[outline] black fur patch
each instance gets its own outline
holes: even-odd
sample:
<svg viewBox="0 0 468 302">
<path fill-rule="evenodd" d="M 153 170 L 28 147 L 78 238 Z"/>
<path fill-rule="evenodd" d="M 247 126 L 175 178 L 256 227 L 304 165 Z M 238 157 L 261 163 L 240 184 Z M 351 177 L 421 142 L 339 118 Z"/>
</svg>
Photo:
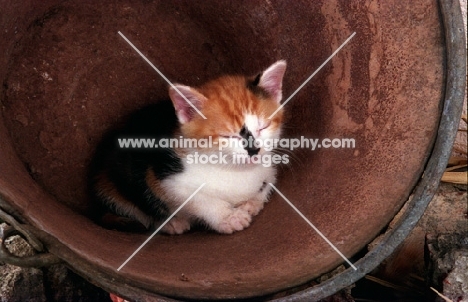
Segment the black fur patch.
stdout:
<svg viewBox="0 0 468 302">
<path fill-rule="evenodd" d="M 267 184 L 264 180 L 262 184 L 262 185 L 259 190 L 259 192 L 261 192 L 266 188 Z"/>
<path fill-rule="evenodd" d="M 270 95 L 262 88 L 257 85 L 259 84 L 262 74 L 263 73 L 259 73 L 254 79 L 247 79 L 246 85 L 247 89 L 248 89 L 258 97 L 262 99 L 265 99 L 270 97 Z"/>
<path fill-rule="evenodd" d="M 253 86 L 258 86 L 260 79 L 262 75 L 262 73 L 261 73 L 257 75 L 252 83 Z"/>
<path fill-rule="evenodd" d="M 119 139 L 155 139 L 156 144 L 162 138 L 172 138 L 178 126 L 178 122 L 173 105 L 170 101 L 163 101 L 158 103 L 145 107 L 131 115 L 124 127 L 112 131 L 105 135 L 96 150 L 90 169 L 89 176 L 91 192 L 101 208 L 105 207 L 110 211 L 112 207 L 106 206 L 106 201 L 96 196 L 93 181 L 99 173 L 105 172 L 110 181 L 114 184 L 120 194 L 149 216 L 153 217 L 157 220 L 161 220 L 169 216 L 169 210 L 163 201 L 152 193 L 146 182 L 147 169 L 152 169 L 156 177 L 161 180 L 175 173 L 183 172 L 182 160 L 178 157 L 173 149 L 167 148 L 120 148 Z"/>
<path fill-rule="evenodd" d="M 257 155 L 260 150 L 260 148 L 255 147 L 255 138 L 245 125 L 244 124 L 239 133 L 240 136 L 247 141 L 246 147 L 244 147 L 248 154 L 250 156 Z"/>
</svg>

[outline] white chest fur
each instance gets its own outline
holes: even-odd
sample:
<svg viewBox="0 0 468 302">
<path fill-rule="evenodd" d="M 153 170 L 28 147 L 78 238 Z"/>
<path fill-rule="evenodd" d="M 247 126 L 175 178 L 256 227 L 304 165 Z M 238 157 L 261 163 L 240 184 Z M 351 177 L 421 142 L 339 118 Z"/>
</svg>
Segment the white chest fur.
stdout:
<svg viewBox="0 0 468 302">
<path fill-rule="evenodd" d="M 172 191 L 178 198 L 185 199 L 199 187 L 202 183 L 206 183 L 198 194 L 206 197 L 220 199 L 233 205 L 254 198 L 259 198 L 262 194 L 261 189 L 265 187 L 265 183 L 274 182 L 276 172 L 274 167 L 265 167 L 261 165 L 249 165 L 233 167 L 228 165 L 206 164 L 185 164 L 183 172 L 170 177 L 163 182 L 164 186 Z"/>
</svg>

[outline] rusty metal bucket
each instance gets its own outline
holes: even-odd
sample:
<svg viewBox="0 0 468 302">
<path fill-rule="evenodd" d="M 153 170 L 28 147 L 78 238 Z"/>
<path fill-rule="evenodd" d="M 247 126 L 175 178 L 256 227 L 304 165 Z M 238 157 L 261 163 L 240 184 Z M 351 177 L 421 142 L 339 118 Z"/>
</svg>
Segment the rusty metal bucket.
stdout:
<svg viewBox="0 0 468 302">
<path fill-rule="evenodd" d="M 37 249 L 48 250 L 41 259 L 26 259 L 23 264 L 44 265 L 61 259 L 82 276 L 107 290 L 138 301 L 169 297 L 177 299 L 224 299 L 264 297 L 304 284 L 342 264 L 343 260 L 277 193 L 249 229 L 229 236 L 200 231 L 180 236 L 156 236 L 120 271 L 116 270 L 148 236 L 139 234 L 128 234 L 103 229 L 87 219 L 86 171 L 92 152 L 103 132 L 131 110 L 166 97 L 166 84 L 116 33 L 121 30 L 173 81 L 195 85 L 225 73 L 254 74 L 278 59 L 287 59 L 288 65 L 283 94 L 289 96 L 355 31 L 355 36 L 287 105 L 286 137 L 331 138 L 354 138 L 356 148 L 301 150 L 294 151 L 290 165 L 282 167 L 277 187 L 347 258 L 353 257 L 378 235 L 384 233 L 380 242 L 362 258 L 353 260 L 357 270 L 350 267 L 328 280 L 281 299 L 290 301 L 315 300 L 325 297 L 354 282 L 378 265 L 406 236 L 418 220 L 434 193 L 446 164 L 460 116 L 466 77 L 466 55 L 459 1 L 323 1 L 244 1 L 240 2 L 204 1 L 41 1 L 3 1 L 0 17 L 0 78 L 2 82 L 0 129 L 0 203 L 3 218 L 31 240 Z M 391 231 L 384 229 L 407 202 Z M 3 253 L 4 257 L 21 265 L 20 260 Z"/>
</svg>

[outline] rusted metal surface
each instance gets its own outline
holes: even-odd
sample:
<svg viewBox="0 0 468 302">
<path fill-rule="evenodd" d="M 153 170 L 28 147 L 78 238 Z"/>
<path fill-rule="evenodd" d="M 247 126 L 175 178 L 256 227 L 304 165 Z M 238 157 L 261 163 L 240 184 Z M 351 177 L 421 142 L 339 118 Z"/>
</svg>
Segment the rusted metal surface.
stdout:
<svg viewBox="0 0 468 302">
<path fill-rule="evenodd" d="M 259 2 L 179 1 L 175 3 L 135 1 L 104 3 L 85 1 L 78 3 L 54 1 L 44 2 L 22 1 L 22 5 L 6 5 L 0 24 L 9 30 L 0 32 L 0 54 L 0 76 L 4 84 L 1 102 L 3 115 L 0 120 L 0 193 L 3 203 L 38 230 L 37 235 L 51 252 L 63 259 L 76 271 L 103 287 L 123 296 L 144 300 L 156 299 L 159 294 L 175 297 L 210 298 L 236 298 L 263 295 L 301 284 L 336 267 L 342 260 L 279 196 L 275 196 L 249 229 L 231 236 L 200 232 L 175 237 L 157 236 L 119 273 L 115 269 L 145 240 L 146 236 L 124 234 L 99 228 L 86 218 L 85 171 L 93 148 L 104 131 L 127 113 L 143 105 L 165 97 L 165 83 L 116 34 L 121 30 L 173 81 L 196 85 L 226 72 L 253 74 L 279 58 L 289 62 L 283 93 L 288 96 L 355 30 L 356 36 L 287 106 L 288 118 L 285 137 L 355 138 L 356 149 L 297 150 L 290 166 L 281 171 L 278 187 L 346 256 L 351 257 L 375 237 L 401 208 L 428 164 L 424 177 L 415 191 L 421 198 L 413 201 L 401 231 L 389 235 L 387 243 L 357 262 L 358 272 L 347 270 L 334 279 L 290 298 L 294 300 L 328 295 L 363 275 L 390 253 L 410 229 L 437 187 L 439 172 L 451 142 L 461 86 L 453 72 L 460 73 L 450 58 L 456 47 L 445 44 L 444 29 L 437 1 L 329 1 Z M 454 32 L 445 32 L 456 43 Z"/>
<path fill-rule="evenodd" d="M 31 226 L 22 224 L 10 215 L 1 209 L 2 204 L 0 201 L 0 220 L 8 225 L 5 229 L 0 227 L 0 262 L 6 262 L 17 266 L 28 267 L 42 267 L 56 264 L 61 262 L 60 258 L 52 254 L 45 252 L 44 247 L 41 241 L 37 239 L 29 229 Z M 13 236 L 20 236 L 25 239 L 28 243 L 38 254 L 26 257 L 20 257 L 10 252 L 5 244 L 5 240 Z"/>
</svg>

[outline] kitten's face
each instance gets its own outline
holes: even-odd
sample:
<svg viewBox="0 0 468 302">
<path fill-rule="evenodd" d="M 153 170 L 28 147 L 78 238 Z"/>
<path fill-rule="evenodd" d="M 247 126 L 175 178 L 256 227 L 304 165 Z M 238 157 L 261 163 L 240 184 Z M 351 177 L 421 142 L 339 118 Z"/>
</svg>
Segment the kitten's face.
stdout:
<svg viewBox="0 0 468 302">
<path fill-rule="evenodd" d="M 186 98 L 182 97 L 173 87 L 169 91 L 180 122 L 182 135 L 187 138 L 202 139 L 212 137 L 213 144 L 211 148 L 198 148 L 196 152 L 205 153 L 216 153 L 220 151 L 230 158 L 234 154 L 242 154 L 246 156 L 263 155 L 269 150 L 272 142 L 280 136 L 283 113 L 282 109 L 272 115 L 280 106 L 282 81 L 286 66 L 285 61 L 278 61 L 267 69 L 260 75 L 255 78 L 248 78 L 237 76 L 226 76 L 210 82 L 199 88 L 195 88 L 179 85 L 174 85 Z M 191 102 L 201 114 L 200 115 L 187 101 Z"/>
</svg>

